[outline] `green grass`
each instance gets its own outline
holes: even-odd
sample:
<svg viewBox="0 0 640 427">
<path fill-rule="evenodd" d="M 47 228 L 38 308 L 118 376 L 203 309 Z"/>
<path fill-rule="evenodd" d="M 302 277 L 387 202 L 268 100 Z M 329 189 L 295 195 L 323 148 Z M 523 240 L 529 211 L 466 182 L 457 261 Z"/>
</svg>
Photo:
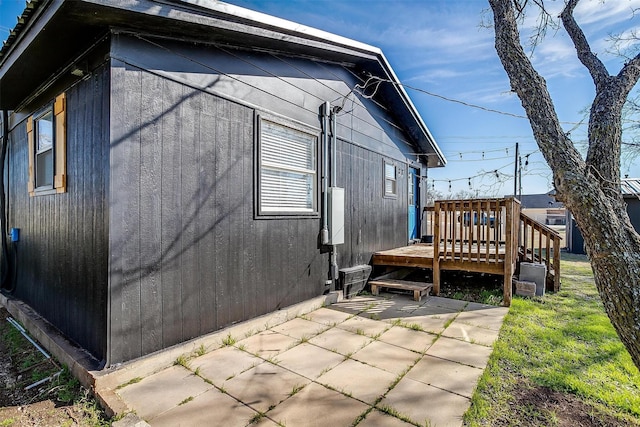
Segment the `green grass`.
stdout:
<svg viewBox="0 0 640 427">
<path fill-rule="evenodd" d="M 640 423 L 640 375 L 606 315 L 594 284 L 591 268 L 586 258 L 564 254 L 561 266 L 562 288 L 560 292 L 540 298 L 527 299 L 515 297 L 487 367 L 472 398 L 472 406 L 465 415 L 465 422 L 469 425 L 492 425 L 499 419 L 513 419 L 513 414 L 518 413 L 524 417 L 536 409 L 524 406 L 515 409 L 509 405 L 515 388 L 543 386 L 556 391 L 572 394 L 601 412 L 620 418 L 631 417 L 624 422 Z M 555 425 L 554 417 L 558 414 L 548 413 L 543 424 Z"/>
<path fill-rule="evenodd" d="M 76 411 L 82 414 L 81 425 L 101 427 L 111 425 L 108 419 L 98 404 L 96 400 L 92 398 L 88 390 L 82 387 L 79 382 L 71 373 L 66 366 L 62 366 L 62 371 L 59 364 L 46 359 L 33 345 L 24 338 L 20 332 L 2 318 L 0 324 L 0 338 L 7 348 L 14 362 L 14 367 L 22 372 L 23 377 L 17 386 L 22 387 L 41 379 L 49 378 L 49 380 L 38 387 L 38 397 L 50 398 L 58 405 L 64 406 L 73 405 Z M 0 421 L 0 427 L 13 425 L 14 419 Z"/>
</svg>

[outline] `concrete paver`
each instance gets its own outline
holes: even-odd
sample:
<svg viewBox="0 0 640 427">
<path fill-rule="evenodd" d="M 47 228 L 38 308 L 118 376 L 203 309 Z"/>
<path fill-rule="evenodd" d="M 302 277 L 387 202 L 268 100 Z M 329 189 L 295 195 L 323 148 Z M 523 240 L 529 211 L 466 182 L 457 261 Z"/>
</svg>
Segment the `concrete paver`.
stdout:
<svg viewBox="0 0 640 427">
<path fill-rule="evenodd" d="M 428 299 L 424 304 L 424 306 L 429 306 L 434 307 L 432 306 L 448 308 L 453 310 L 460 311 L 468 305 L 467 301 L 446 298 L 435 296 Z"/>
<path fill-rule="evenodd" d="M 317 380 L 320 383 L 342 392 L 366 403 L 373 404 L 386 393 L 389 387 L 396 380 L 396 375 L 372 366 L 353 360 L 347 360 L 320 376 Z"/>
<path fill-rule="evenodd" d="M 417 316 L 426 315 L 439 315 L 458 314 L 459 310 L 447 307 L 443 307 L 435 305 L 427 305 L 425 304 L 414 311 L 412 314 Z"/>
<path fill-rule="evenodd" d="M 361 317 L 353 317 L 336 326 L 338 328 L 350 331 L 354 333 L 366 335 L 370 337 L 376 337 L 392 326 L 387 323 Z"/>
<path fill-rule="evenodd" d="M 353 316 L 353 314 L 343 312 L 323 307 L 314 311 L 310 313 L 305 316 L 307 319 L 315 322 L 324 324 L 329 326 L 333 326 L 344 321 Z"/>
<path fill-rule="evenodd" d="M 303 343 L 277 356 L 275 362 L 277 365 L 311 379 L 315 379 L 324 372 L 332 368 L 340 363 L 344 360 L 344 356 L 307 343 Z"/>
<path fill-rule="evenodd" d="M 269 358 L 285 351 L 291 348 L 299 342 L 299 338 L 294 338 L 271 330 L 267 330 L 254 335 L 239 341 L 236 343 L 236 347 L 242 348 L 247 352 L 257 355 L 264 358 Z"/>
<path fill-rule="evenodd" d="M 466 306 L 463 311 L 476 311 L 482 313 L 494 315 L 498 313 L 506 314 L 509 310 L 508 307 L 501 307 L 473 302 L 469 302 Z"/>
<path fill-rule="evenodd" d="M 266 412 L 272 405 L 276 405 L 287 398 L 292 393 L 296 390 L 308 384 L 310 380 L 302 376 L 289 371 L 283 368 L 267 362 L 262 364 L 243 373 L 232 379 L 225 384 L 225 391 L 230 394 L 234 398 L 243 402 L 252 408 L 260 412 Z"/>
<path fill-rule="evenodd" d="M 430 356 L 427 355 L 416 364 L 406 375 L 406 377 L 435 387 L 453 392 L 469 398 L 471 398 L 477 382 L 483 371 L 482 369 L 477 368 L 451 361 Z"/>
<path fill-rule="evenodd" d="M 178 405 L 186 399 L 199 395 L 214 387 L 181 366 L 173 366 L 150 376 L 137 383 L 125 386 L 117 391 L 121 398 L 136 412 L 138 416 L 148 421 L 160 414 Z"/>
<path fill-rule="evenodd" d="M 426 351 L 432 344 L 436 338 L 436 336 L 426 332 L 413 330 L 402 326 L 393 326 L 379 337 L 380 342 L 381 341 L 419 353 Z"/>
<path fill-rule="evenodd" d="M 315 310 L 287 321 L 285 316 L 266 330 L 247 337 L 259 328 L 240 325 L 230 328 L 228 334 L 234 337 L 247 336 L 231 346 L 218 348 L 202 356 L 192 358 L 186 366 L 171 366 L 134 384 L 125 384 L 115 391 L 124 404 L 153 425 L 264 426 L 271 427 L 281 423 L 288 426 L 338 426 L 349 425 L 364 416 L 359 425 L 365 427 L 380 426 L 399 427 L 410 425 L 395 416 L 379 411 L 386 409 L 419 424 L 438 426 L 461 425 L 463 414 L 470 405 L 470 398 L 489 357 L 508 309 L 430 296 L 420 302 L 414 302 L 409 294 L 386 294 L 380 297 L 359 297 Z"/>
<path fill-rule="evenodd" d="M 462 416 L 470 405 L 470 400 L 448 391 L 439 389 L 405 377 L 387 395 L 380 403 L 379 407 L 388 406 L 395 409 L 398 413 L 421 425 L 431 425 L 440 427 L 457 426 L 462 426 Z"/>
<path fill-rule="evenodd" d="M 437 314 L 427 315 L 418 315 L 400 319 L 407 326 L 415 325 L 420 327 L 426 332 L 437 334 L 441 333 L 445 329 L 445 325 L 458 315 L 457 311 L 456 313 Z"/>
<path fill-rule="evenodd" d="M 358 416 L 367 410 L 368 405 L 346 396 L 336 391 L 330 390 L 319 384 L 311 383 L 266 414 L 269 418 L 288 427 L 305 427 L 348 426 L 352 424 Z"/>
<path fill-rule="evenodd" d="M 461 340 L 441 336 L 427 351 L 426 354 L 437 357 L 484 369 L 492 351 L 492 348 L 486 346 L 465 342 Z"/>
<path fill-rule="evenodd" d="M 354 354 L 351 358 L 363 362 L 395 374 L 399 374 L 403 372 L 410 366 L 412 366 L 421 355 L 415 352 L 399 347 L 379 341 L 374 341 Z"/>
<path fill-rule="evenodd" d="M 200 426 L 204 427 L 214 425 L 237 426 L 247 426 L 258 413 L 238 401 L 214 388 L 196 397 L 192 400 L 176 407 L 164 413 L 158 417 L 152 420 L 152 427 L 158 427 L 191 426 L 195 427 Z"/>
<path fill-rule="evenodd" d="M 332 328 L 309 340 L 309 342 L 317 346 L 345 355 L 350 355 L 359 350 L 372 341 L 372 338 L 354 333 L 340 328 Z"/>
<path fill-rule="evenodd" d="M 270 329 L 272 330 L 291 337 L 299 339 L 311 338 L 324 330 L 328 329 L 328 326 L 300 318 L 295 318 Z"/>
<path fill-rule="evenodd" d="M 458 317 L 447 329 L 442 332 L 442 336 L 460 339 L 467 342 L 488 346 L 492 345 L 499 335 L 499 331 L 492 329 L 483 328 L 461 322 Z"/>
<path fill-rule="evenodd" d="M 370 412 L 362 422 L 358 424 L 358 427 L 409 427 L 413 426 L 413 425 L 399 419 L 374 409 Z"/>
<path fill-rule="evenodd" d="M 201 376 L 207 379 L 217 386 L 221 386 L 226 381 L 246 370 L 252 367 L 264 362 L 263 359 L 253 356 L 246 352 L 237 349 L 233 347 L 223 347 L 201 356 L 194 359 L 190 362 L 190 368 L 194 370 L 198 369 Z"/>
<path fill-rule="evenodd" d="M 499 312 L 488 313 L 482 309 L 477 311 L 466 311 L 461 313 L 457 316 L 456 321 L 492 330 L 499 331 L 502 325 L 504 316 Z"/>
</svg>

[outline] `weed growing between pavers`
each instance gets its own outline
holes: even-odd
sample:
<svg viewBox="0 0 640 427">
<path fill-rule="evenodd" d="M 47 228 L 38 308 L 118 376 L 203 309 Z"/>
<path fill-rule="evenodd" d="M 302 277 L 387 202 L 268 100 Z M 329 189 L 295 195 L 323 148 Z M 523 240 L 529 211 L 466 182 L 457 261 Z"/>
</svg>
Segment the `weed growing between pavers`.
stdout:
<svg viewBox="0 0 640 427">
<path fill-rule="evenodd" d="M 116 389 L 121 389 L 129 385 L 139 383 L 144 378 L 140 377 L 136 377 L 131 379 L 125 383 L 121 384 L 116 387 Z"/>
<path fill-rule="evenodd" d="M 394 408 L 388 405 L 384 405 L 377 408 L 380 410 L 380 411 L 399 419 L 408 423 L 415 424 L 409 417 L 401 413 Z"/>
<path fill-rule="evenodd" d="M 195 355 L 198 356 L 203 356 L 207 351 L 207 347 L 203 344 L 201 344 L 195 351 Z"/>
<path fill-rule="evenodd" d="M 178 365 L 182 366 L 187 369 L 190 369 L 190 356 L 186 354 L 183 354 L 178 356 L 174 363 L 174 365 Z"/>
<path fill-rule="evenodd" d="M 236 343 L 236 339 L 229 333 L 222 341 L 223 346 L 232 346 Z"/>
<path fill-rule="evenodd" d="M 177 405 L 180 406 L 185 404 L 193 400 L 195 398 L 192 396 L 190 396 L 186 398 Z"/>
</svg>

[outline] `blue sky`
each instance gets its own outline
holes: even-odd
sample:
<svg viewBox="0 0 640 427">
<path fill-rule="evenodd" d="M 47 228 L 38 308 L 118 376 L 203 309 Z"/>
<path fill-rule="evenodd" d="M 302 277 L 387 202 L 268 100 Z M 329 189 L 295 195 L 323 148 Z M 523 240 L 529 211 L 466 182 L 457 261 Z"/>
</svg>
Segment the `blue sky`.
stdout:
<svg viewBox="0 0 640 427">
<path fill-rule="evenodd" d="M 230 3 L 324 30 L 380 47 L 403 83 L 430 93 L 514 115 L 524 115 L 519 100 L 510 90 L 508 81 L 493 47 L 493 31 L 480 25 L 492 19 L 486 0 L 230 0 Z M 523 194 L 541 193 L 551 189 L 551 175 L 535 143 L 527 120 L 454 103 L 419 91 L 406 89 L 449 161 L 447 167 L 429 170 L 429 187 L 446 194 L 450 191 L 470 190 L 481 195 L 503 195 L 513 191 L 514 149 L 518 141 L 523 159 Z M 587 73 L 577 59 L 570 41 L 563 31 L 550 31 L 542 44 L 537 47 L 532 57 L 534 63 L 547 82 L 563 126 L 575 141 L 584 143 L 586 139 L 586 125 L 573 125 L 584 119 L 584 110 L 588 109 L 594 94 L 593 86 Z M 640 29 L 640 16 L 633 16 L 632 9 L 640 7 L 640 0 L 583 0 L 576 11 L 576 18 L 582 25 L 593 47 L 612 73 L 617 73 L 622 59 L 609 53 L 609 35 Z M 0 39 L 5 39 L 25 4 L 23 0 L 0 0 Z M 623 158 L 622 174 L 640 178 L 640 161 Z M 563 5 L 563 1 L 547 1 L 549 9 L 555 17 Z M 524 22 L 524 28 L 533 28 L 537 21 L 532 13 Z M 625 133 L 625 140 L 633 136 Z"/>
</svg>

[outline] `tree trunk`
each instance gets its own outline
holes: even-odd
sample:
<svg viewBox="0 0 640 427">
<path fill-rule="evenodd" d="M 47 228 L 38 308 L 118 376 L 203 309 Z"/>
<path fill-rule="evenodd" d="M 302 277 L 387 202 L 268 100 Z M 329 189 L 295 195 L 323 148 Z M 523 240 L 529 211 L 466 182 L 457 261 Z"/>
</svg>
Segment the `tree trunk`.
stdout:
<svg viewBox="0 0 640 427">
<path fill-rule="evenodd" d="M 583 236 L 594 274 L 596 285 L 607 313 L 621 340 L 628 350 L 636 366 L 640 367 L 640 237 L 631 224 L 622 198 L 620 184 L 620 150 L 622 139 L 621 115 L 624 102 L 640 75 L 640 57 L 629 61 L 617 76 L 609 76 L 604 66 L 591 51 L 584 35 L 571 14 L 579 0 L 569 0 L 561 16 L 564 26 L 574 43 L 579 58 L 589 71 L 596 87 L 596 96 L 591 108 L 589 127 L 589 149 L 586 161 L 582 159 L 569 137 L 562 129 L 544 80 L 535 70 L 520 43 L 513 0 L 489 0 L 494 15 L 495 43 L 497 53 L 510 80 L 512 90 L 517 93 L 527 114 L 536 140 L 553 173 L 554 184 L 565 205 L 574 216 Z"/>
</svg>

